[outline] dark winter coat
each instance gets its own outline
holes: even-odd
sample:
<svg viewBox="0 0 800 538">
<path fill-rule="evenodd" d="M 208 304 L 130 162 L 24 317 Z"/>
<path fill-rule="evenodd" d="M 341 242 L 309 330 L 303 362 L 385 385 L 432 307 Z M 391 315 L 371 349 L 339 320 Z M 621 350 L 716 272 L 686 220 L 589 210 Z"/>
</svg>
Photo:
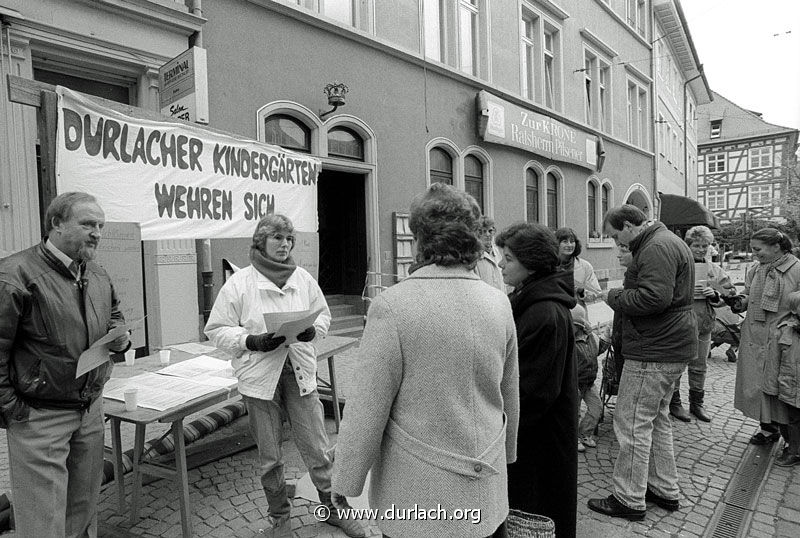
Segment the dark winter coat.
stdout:
<svg viewBox="0 0 800 538">
<path fill-rule="evenodd" d="M 560 272 L 541 278 L 531 277 L 510 296 L 519 345 L 520 393 L 520 417 L 516 463 L 509 466 L 509 506 L 526 512 L 544 515 L 554 520 L 558 538 L 574 538 L 576 529 L 577 471 L 577 440 L 578 395 L 572 319 L 570 311 L 576 304 L 571 273 Z"/>
<path fill-rule="evenodd" d="M 694 278 L 694 263 L 692 254 L 686 243 L 662 224 L 657 222 L 643 230 L 629 245 L 633 260 L 626 272 L 623 289 L 613 289 L 609 291 L 607 303 L 613 310 L 624 315 L 621 321 L 621 344 L 625 361 L 634 360 L 652 362 L 687 362 L 697 356 L 697 323 L 693 310 Z"/>
</svg>

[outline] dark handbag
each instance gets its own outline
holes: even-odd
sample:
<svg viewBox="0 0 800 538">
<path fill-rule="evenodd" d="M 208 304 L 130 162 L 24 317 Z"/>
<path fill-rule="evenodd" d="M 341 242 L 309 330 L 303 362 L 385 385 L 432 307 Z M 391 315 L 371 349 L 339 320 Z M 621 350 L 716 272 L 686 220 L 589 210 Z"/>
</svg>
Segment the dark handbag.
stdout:
<svg viewBox="0 0 800 538">
<path fill-rule="evenodd" d="M 619 359 L 615 353 L 613 347 L 609 347 L 606 352 L 606 355 L 603 364 L 603 375 L 602 379 L 605 385 L 605 389 L 604 394 L 608 396 L 614 396 L 618 394 L 619 383 L 622 371 L 621 356 Z"/>
</svg>

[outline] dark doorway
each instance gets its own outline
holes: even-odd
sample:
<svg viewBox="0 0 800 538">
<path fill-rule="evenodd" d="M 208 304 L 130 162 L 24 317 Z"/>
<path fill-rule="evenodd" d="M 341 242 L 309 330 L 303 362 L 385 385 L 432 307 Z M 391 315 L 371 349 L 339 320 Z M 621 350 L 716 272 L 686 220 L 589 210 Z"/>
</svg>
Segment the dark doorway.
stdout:
<svg viewBox="0 0 800 538">
<path fill-rule="evenodd" d="M 367 253 L 365 179 L 364 175 L 335 171 L 324 171 L 319 175 L 318 186 L 319 251 L 319 284 L 324 294 L 360 295 L 364 284 L 367 268 Z"/>
</svg>

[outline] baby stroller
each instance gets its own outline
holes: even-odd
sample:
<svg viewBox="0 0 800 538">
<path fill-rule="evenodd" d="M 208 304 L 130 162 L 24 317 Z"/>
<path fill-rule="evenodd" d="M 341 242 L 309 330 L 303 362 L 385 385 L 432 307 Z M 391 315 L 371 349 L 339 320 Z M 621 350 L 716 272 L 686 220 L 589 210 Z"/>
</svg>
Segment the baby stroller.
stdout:
<svg viewBox="0 0 800 538">
<path fill-rule="evenodd" d="M 741 325 L 744 318 L 742 315 L 733 313 L 729 307 L 726 306 L 716 309 L 716 317 L 714 325 L 711 335 L 711 349 L 723 344 L 729 344 L 726 355 L 729 362 L 736 362 L 737 358 L 737 352 L 740 341 L 741 329 Z"/>
<path fill-rule="evenodd" d="M 600 355 L 605 354 L 602 366 L 602 375 L 599 395 L 603 406 L 599 422 L 603 422 L 606 407 L 610 410 L 614 408 L 611 399 L 618 394 L 620 372 L 617 372 L 621 365 L 618 364 L 613 348 L 609 342 L 601 337 L 600 351 Z"/>
</svg>

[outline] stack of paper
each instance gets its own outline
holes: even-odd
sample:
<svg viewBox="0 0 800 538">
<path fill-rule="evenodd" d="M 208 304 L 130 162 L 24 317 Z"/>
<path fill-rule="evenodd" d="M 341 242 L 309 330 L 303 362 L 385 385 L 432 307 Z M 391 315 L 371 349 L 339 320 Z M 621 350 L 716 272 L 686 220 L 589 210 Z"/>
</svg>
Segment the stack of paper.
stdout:
<svg viewBox="0 0 800 538">
<path fill-rule="evenodd" d="M 218 359 L 205 355 L 202 355 L 170 365 L 157 371 L 158 374 L 169 376 L 173 376 L 191 380 L 195 382 L 216 387 L 230 387 L 237 384 L 237 380 L 234 376 L 230 361 Z"/>
<path fill-rule="evenodd" d="M 105 385 L 103 395 L 106 398 L 124 401 L 124 391 L 128 388 L 138 388 L 138 406 L 162 411 L 187 402 L 193 399 L 213 392 L 219 389 L 219 386 L 200 383 L 193 380 L 153 373 L 145 373 L 129 378 L 113 378 Z"/>
</svg>

